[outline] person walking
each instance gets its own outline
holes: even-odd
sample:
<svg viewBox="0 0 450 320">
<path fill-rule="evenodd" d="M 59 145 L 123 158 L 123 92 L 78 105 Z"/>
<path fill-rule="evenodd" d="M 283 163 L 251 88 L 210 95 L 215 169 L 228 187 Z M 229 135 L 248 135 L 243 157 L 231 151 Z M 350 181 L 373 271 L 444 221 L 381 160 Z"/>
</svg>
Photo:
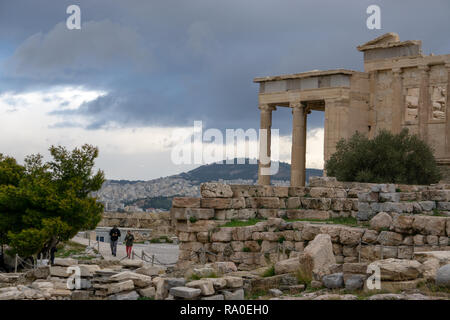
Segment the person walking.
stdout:
<svg viewBox="0 0 450 320">
<path fill-rule="evenodd" d="M 134 240 L 134 237 L 130 230 L 128 230 L 125 239 L 126 250 L 127 256 L 130 260 L 131 256 L 132 248 Z"/>
<path fill-rule="evenodd" d="M 110 230 L 109 234 L 110 236 L 110 240 L 111 252 L 113 256 L 116 256 L 117 248 L 117 242 L 121 235 L 120 231 L 117 227 L 116 225 Z"/>
</svg>

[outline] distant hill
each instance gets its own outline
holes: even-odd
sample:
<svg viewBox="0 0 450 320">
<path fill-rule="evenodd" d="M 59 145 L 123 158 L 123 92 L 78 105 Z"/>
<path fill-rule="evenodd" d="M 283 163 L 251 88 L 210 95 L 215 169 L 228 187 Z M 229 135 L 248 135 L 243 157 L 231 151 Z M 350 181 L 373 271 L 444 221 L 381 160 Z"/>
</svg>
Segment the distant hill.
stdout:
<svg viewBox="0 0 450 320">
<path fill-rule="evenodd" d="M 237 159 L 234 159 L 233 164 L 219 163 L 204 165 L 190 171 L 173 176 L 200 183 L 204 182 L 221 180 L 234 180 L 238 179 L 251 180 L 257 180 L 258 176 L 258 164 L 249 164 L 249 159 L 245 159 L 245 164 L 237 164 Z M 279 180 L 290 181 L 290 164 L 283 162 L 279 162 L 279 169 L 277 174 L 271 177 L 272 180 Z M 306 181 L 308 181 L 310 176 L 322 176 L 324 170 L 316 169 L 306 169 Z"/>
<path fill-rule="evenodd" d="M 165 210 L 169 210 L 174 196 L 200 197 L 200 184 L 204 182 L 215 181 L 220 181 L 231 184 L 254 184 L 257 180 L 258 164 L 250 164 L 247 158 L 244 164 L 237 164 L 236 158 L 233 164 L 215 164 L 204 165 L 184 173 L 160 178 L 147 181 L 137 180 L 133 181 L 125 180 L 107 180 L 102 187 L 96 194 L 100 200 L 104 203 L 107 211 L 120 211 L 127 210 L 127 207 L 134 207 L 130 210 L 160 209 Z M 279 165 L 279 172 L 270 178 L 277 185 L 289 185 L 290 177 L 290 164 L 282 162 Z M 319 169 L 306 169 L 306 181 L 309 181 L 309 176 L 322 176 L 323 171 Z"/>
</svg>

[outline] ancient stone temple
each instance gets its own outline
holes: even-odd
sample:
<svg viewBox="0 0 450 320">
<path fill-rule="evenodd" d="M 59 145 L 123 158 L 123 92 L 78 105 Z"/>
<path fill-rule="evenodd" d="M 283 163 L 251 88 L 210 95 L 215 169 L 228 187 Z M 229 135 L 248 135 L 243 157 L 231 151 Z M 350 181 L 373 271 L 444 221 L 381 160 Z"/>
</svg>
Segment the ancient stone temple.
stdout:
<svg viewBox="0 0 450 320">
<path fill-rule="evenodd" d="M 306 137 L 307 116 L 312 110 L 325 111 L 324 160 L 328 160 L 335 151 L 337 142 L 342 138 L 347 138 L 357 131 L 373 138 L 382 128 L 398 134 L 403 128 L 408 128 L 410 133 L 415 133 L 433 147 L 438 164 L 442 169 L 444 181 L 450 181 L 450 116 L 449 112 L 450 70 L 450 55 L 422 55 L 421 41 L 401 41 L 396 33 L 387 33 L 356 48 L 364 54 L 364 72 L 342 69 L 323 71 L 314 71 L 295 74 L 255 78 L 254 82 L 259 83 L 259 108 L 261 112 L 261 129 L 267 129 L 269 138 L 260 149 L 260 159 L 270 156 L 270 131 L 273 111 L 278 107 L 292 107 L 293 121 L 291 164 L 291 186 L 301 186 L 305 185 Z M 270 166 L 270 162 L 266 164 L 260 161 L 258 183 L 262 185 L 270 185 L 270 175 L 262 174 L 261 170 Z"/>
</svg>

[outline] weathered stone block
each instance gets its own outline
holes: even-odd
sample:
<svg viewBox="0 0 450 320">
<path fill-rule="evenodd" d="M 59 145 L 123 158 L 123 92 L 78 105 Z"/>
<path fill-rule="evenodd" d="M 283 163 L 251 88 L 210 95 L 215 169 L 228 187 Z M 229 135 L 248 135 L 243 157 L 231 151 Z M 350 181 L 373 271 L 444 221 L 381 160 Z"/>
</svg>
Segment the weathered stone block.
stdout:
<svg viewBox="0 0 450 320">
<path fill-rule="evenodd" d="M 385 229 L 389 229 L 393 221 L 391 216 L 385 212 L 381 212 L 376 215 L 370 220 L 370 228 L 379 231 Z"/>
<path fill-rule="evenodd" d="M 342 244 L 349 245 L 354 245 L 359 244 L 364 233 L 364 229 L 356 228 L 343 227 L 340 232 L 340 241 Z"/>
<path fill-rule="evenodd" d="M 227 209 L 231 208 L 231 204 L 232 200 L 231 198 L 202 198 L 201 201 L 201 207 L 204 208 L 223 209 Z"/>
<path fill-rule="evenodd" d="M 214 242 L 228 242 L 232 240 L 232 238 L 233 228 L 229 227 L 221 227 L 211 233 L 211 241 Z"/>
<path fill-rule="evenodd" d="M 401 194 L 393 192 L 395 193 L 379 193 L 379 201 L 382 202 L 399 202 L 400 200 L 400 195 Z"/>
<path fill-rule="evenodd" d="M 308 187 L 288 187 L 288 196 L 291 197 L 303 197 L 310 192 L 310 188 Z"/>
<path fill-rule="evenodd" d="M 233 196 L 233 192 L 230 186 L 225 184 L 215 183 L 202 183 L 200 188 L 201 196 L 205 198 L 226 198 L 231 197 Z"/>
<path fill-rule="evenodd" d="M 189 208 L 199 208 L 200 206 L 200 198 L 179 197 L 174 197 L 172 201 L 172 207 Z"/>
<path fill-rule="evenodd" d="M 402 244 L 403 238 L 401 234 L 393 232 L 387 231 L 381 231 L 378 237 L 377 241 L 381 244 L 387 246 L 396 246 Z"/>
<path fill-rule="evenodd" d="M 418 233 L 426 235 L 435 235 L 439 236 L 441 235 L 445 235 L 446 221 L 448 218 L 444 217 L 424 216 L 418 216 L 418 215 L 414 217 L 413 230 Z"/>
<path fill-rule="evenodd" d="M 317 210 L 290 209 L 286 210 L 287 219 L 311 219 L 326 220 L 330 219 L 330 213 L 329 211 Z"/>
<path fill-rule="evenodd" d="M 170 294 L 174 296 L 174 297 L 178 297 L 186 299 L 191 299 L 197 297 L 201 294 L 201 290 L 197 288 L 183 287 L 174 287 L 170 289 Z"/>
</svg>

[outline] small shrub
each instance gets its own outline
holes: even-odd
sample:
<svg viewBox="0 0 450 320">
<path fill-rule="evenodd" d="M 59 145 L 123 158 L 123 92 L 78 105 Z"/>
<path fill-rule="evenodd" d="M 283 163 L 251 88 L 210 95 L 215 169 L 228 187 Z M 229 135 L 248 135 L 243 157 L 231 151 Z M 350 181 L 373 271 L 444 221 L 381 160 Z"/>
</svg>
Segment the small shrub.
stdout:
<svg viewBox="0 0 450 320">
<path fill-rule="evenodd" d="M 336 146 L 336 151 L 326 163 L 325 167 L 327 175 L 336 177 L 339 181 L 355 181 L 360 182 L 383 183 L 420 184 L 425 185 L 436 183 L 440 180 L 441 176 L 431 147 L 416 135 L 409 135 L 408 130 L 404 129 L 398 134 L 393 134 L 386 130 L 381 130 L 375 138 L 369 139 L 364 135 L 357 132 L 347 140 L 341 139 Z"/>
<path fill-rule="evenodd" d="M 243 247 L 242 251 L 245 252 L 250 252 L 251 251 L 249 247 Z"/>
<path fill-rule="evenodd" d="M 271 277 L 275 275 L 275 269 L 273 265 L 265 271 L 264 272 L 262 275 L 264 277 Z"/>
<path fill-rule="evenodd" d="M 263 241 L 262 239 L 258 239 L 257 241 L 258 245 L 261 245 Z"/>
<path fill-rule="evenodd" d="M 192 224 L 193 223 L 197 222 L 198 220 L 196 217 L 192 216 L 189 218 L 189 220 Z"/>
<path fill-rule="evenodd" d="M 282 236 L 278 238 L 278 243 L 282 243 L 287 240 L 284 238 L 286 237 Z"/>
</svg>

